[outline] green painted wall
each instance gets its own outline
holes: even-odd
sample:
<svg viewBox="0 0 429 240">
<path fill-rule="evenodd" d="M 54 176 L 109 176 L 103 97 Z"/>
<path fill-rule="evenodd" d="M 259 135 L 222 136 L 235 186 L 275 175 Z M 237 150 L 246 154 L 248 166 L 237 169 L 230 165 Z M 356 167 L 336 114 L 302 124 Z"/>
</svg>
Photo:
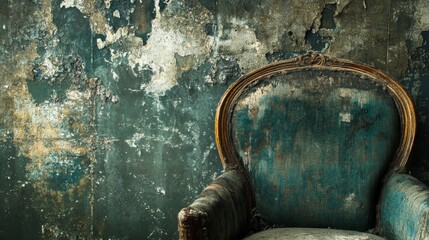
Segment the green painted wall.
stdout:
<svg viewBox="0 0 429 240">
<path fill-rule="evenodd" d="M 429 156 L 425 148 L 429 139 L 429 127 L 427 122 L 429 97 L 429 6 L 425 0 L 326 1 L 314 0 L 310 1 L 178 0 L 131 0 L 123 1 L 100 0 L 0 0 L 0 239 L 66 239 L 79 237 L 90 238 L 133 239 L 177 239 L 176 215 L 181 208 L 192 202 L 205 185 L 222 172 L 214 143 L 213 128 L 214 112 L 218 101 L 229 84 L 240 75 L 273 61 L 285 59 L 310 51 L 319 51 L 331 56 L 345 58 L 367 64 L 389 73 L 408 89 L 416 103 L 419 127 L 411 170 L 415 176 L 429 184 Z"/>
</svg>

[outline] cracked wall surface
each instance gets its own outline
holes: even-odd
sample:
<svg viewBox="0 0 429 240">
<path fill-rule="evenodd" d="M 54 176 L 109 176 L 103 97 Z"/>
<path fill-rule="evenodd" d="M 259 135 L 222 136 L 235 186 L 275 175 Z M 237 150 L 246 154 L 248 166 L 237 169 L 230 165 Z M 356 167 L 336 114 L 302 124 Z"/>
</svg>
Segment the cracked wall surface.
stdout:
<svg viewBox="0 0 429 240">
<path fill-rule="evenodd" d="M 177 239 L 176 217 L 179 210 L 190 203 L 208 183 L 221 173 L 221 165 L 217 155 L 213 133 L 214 112 L 221 95 L 233 81 L 242 75 L 268 63 L 291 58 L 310 51 L 318 51 L 333 57 L 340 57 L 367 64 L 388 73 L 406 87 L 415 102 L 419 125 L 410 171 L 425 183 L 429 183 L 429 157 L 425 148 L 429 140 L 429 129 L 427 121 L 429 96 L 429 6 L 425 0 L 314 0 L 308 1 L 180 0 L 129 0 L 125 1 L 103 0 L 0 0 L 0 239 L 67 239 L 71 238 L 150 239 Z"/>
</svg>

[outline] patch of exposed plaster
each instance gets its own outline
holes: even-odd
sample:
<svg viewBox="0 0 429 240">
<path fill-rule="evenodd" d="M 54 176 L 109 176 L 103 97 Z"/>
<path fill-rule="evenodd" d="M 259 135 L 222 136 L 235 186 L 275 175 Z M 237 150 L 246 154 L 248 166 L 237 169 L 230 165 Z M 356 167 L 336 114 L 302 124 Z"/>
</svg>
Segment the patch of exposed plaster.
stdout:
<svg viewBox="0 0 429 240">
<path fill-rule="evenodd" d="M 45 56 L 41 65 L 41 69 L 40 69 L 44 75 L 44 77 L 49 78 L 54 77 L 55 73 L 59 71 L 58 64 L 56 61 L 58 59 L 50 59 L 49 57 Z"/>
<path fill-rule="evenodd" d="M 105 40 L 97 39 L 96 43 L 99 50 L 109 46 L 112 54 L 112 60 L 123 57 L 128 57 L 128 61 L 131 68 L 140 71 L 150 68 L 153 72 L 152 80 L 147 84 L 140 87 L 148 93 L 156 95 L 162 95 L 169 89 L 175 85 L 178 72 L 174 55 L 178 54 L 182 56 L 195 55 L 196 63 L 194 61 L 192 66 L 197 66 L 203 62 L 201 56 L 208 56 L 212 40 L 205 36 L 202 23 L 210 21 L 210 17 L 207 12 L 201 11 L 199 15 L 200 19 L 189 19 L 184 11 L 180 16 L 171 10 L 171 18 L 162 18 L 158 0 L 155 3 L 156 18 L 152 22 L 152 33 L 147 44 L 145 46 L 140 38 L 135 36 L 129 26 L 120 28 L 115 32 L 112 26 L 108 25 L 107 20 L 102 13 L 97 11 L 94 4 L 77 1 L 63 1 L 61 7 L 76 7 L 84 14 L 89 16 L 92 31 L 97 34 L 102 34 L 106 36 Z M 125 40 L 128 44 L 126 50 L 112 45 L 120 39 Z M 174 27 L 175 25 L 180 26 L 188 26 L 195 25 L 194 29 L 182 29 Z M 116 17 L 120 17 L 117 11 Z M 106 8 L 110 5 L 106 3 Z"/>
<path fill-rule="evenodd" d="M 107 46 L 112 44 L 116 42 L 123 37 L 128 35 L 128 31 L 129 31 L 128 27 L 123 27 L 119 28 L 116 32 L 113 31 L 113 27 L 109 26 L 106 26 L 107 31 L 105 32 L 106 36 L 105 45 Z"/>
<path fill-rule="evenodd" d="M 350 123 L 353 118 L 351 114 L 347 112 L 343 112 L 339 113 L 339 122 L 345 122 Z"/>
<path fill-rule="evenodd" d="M 113 12 L 113 16 L 117 18 L 121 18 L 120 13 L 118 10 L 116 10 Z"/>
<path fill-rule="evenodd" d="M 104 0 L 105 6 L 108 10 L 109 9 L 111 5 L 111 0 Z"/>
<path fill-rule="evenodd" d="M 61 2 L 60 7 L 62 8 L 66 8 L 75 7 L 81 11 L 81 13 L 84 8 L 84 0 L 63 0 L 63 2 Z"/>
<path fill-rule="evenodd" d="M 141 86 L 147 93 L 157 95 L 163 95 L 168 90 L 177 84 L 176 79 L 177 79 L 179 70 L 176 64 L 175 54 L 182 56 L 193 56 L 191 65 L 196 67 L 201 64 L 205 57 L 209 55 L 211 46 L 213 45 L 212 40 L 205 36 L 203 27 L 203 23 L 210 21 L 210 15 L 202 10 L 196 19 L 189 19 L 186 14 L 188 14 L 183 12 L 173 14 L 168 6 L 163 12 L 172 16 L 167 17 L 162 17 L 159 7 L 159 1 L 155 1 L 156 11 L 156 16 L 152 23 L 152 33 L 146 45 L 143 45 L 143 40 L 130 34 L 127 38 L 129 44 L 126 50 L 129 64 L 131 68 L 140 71 L 147 69 L 148 67 L 152 70 L 153 74 L 150 82 Z M 186 29 L 185 27 L 195 26 L 192 29 Z M 118 48 L 114 50 L 120 51 Z"/>
<path fill-rule="evenodd" d="M 265 55 L 267 51 L 267 46 L 261 43 L 256 36 L 255 30 L 248 25 L 248 21 L 237 18 L 231 18 L 227 20 L 228 26 L 228 32 L 225 32 L 224 25 L 225 20 L 218 20 L 218 30 L 216 35 L 213 40 L 214 44 L 213 49 L 214 52 L 213 57 L 217 57 L 220 55 L 230 55 L 237 59 L 240 66 L 244 72 L 247 72 L 262 66 L 266 64 L 267 62 Z"/>
<path fill-rule="evenodd" d="M 96 44 L 98 48 L 98 49 L 102 49 L 106 46 L 106 42 L 102 40 L 99 38 L 97 38 L 96 43 Z"/>
</svg>

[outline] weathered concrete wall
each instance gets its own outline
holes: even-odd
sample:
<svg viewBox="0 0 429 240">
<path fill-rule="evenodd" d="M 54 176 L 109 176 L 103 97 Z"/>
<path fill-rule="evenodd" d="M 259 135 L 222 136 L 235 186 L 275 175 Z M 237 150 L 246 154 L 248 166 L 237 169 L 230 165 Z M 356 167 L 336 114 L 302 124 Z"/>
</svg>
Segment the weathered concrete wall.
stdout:
<svg viewBox="0 0 429 240">
<path fill-rule="evenodd" d="M 310 51 L 319 51 L 334 57 L 345 58 L 367 64 L 389 73 L 407 88 L 415 101 L 418 112 L 419 129 L 411 172 L 429 184 L 429 156 L 425 148 L 429 139 L 429 127 L 427 123 L 429 96 L 429 6 L 426 0 L 354 0 L 270 1 L 218 0 L 131 0 L 127 1 L 99 0 L 0 0 L 0 238 L 55 239 L 59 238 L 164 239 L 176 239 L 176 215 L 180 208 L 189 204 L 205 185 L 220 173 L 221 169 L 214 143 L 213 130 L 214 112 L 218 101 L 229 84 L 240 75 L 270 62 L 285 59 Z"/>
</svg>

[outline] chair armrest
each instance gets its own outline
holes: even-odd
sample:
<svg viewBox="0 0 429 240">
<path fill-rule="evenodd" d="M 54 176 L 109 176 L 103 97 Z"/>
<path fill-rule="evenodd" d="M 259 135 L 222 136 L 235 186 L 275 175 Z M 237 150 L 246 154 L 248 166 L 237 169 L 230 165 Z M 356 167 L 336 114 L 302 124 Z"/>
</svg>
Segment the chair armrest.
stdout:
<svg viewBox="0 0 429 240">
<path fill-rule="evenodd" d="M 180 239 L 236 239 L 249 231 L 250 219 L 251 215 L 250 206 L 247 184 L 243 176 L 234 170 L 231 170 L 224 173 L 212 182 L 208 187 L 203 190 L 198 199 L 194 201 L 191 205 L 181 210 L 178 215 Z"/>
<path fill-rule="evenodd" d="M 429 239 L 429 188 L 418 180 L 410 175 L 406 174 L 394 174 L 389 179 L 384 188 L 381 196 L 380 209 L 380 228 L 381 234 L 389 239 L 396 239 L 400 240 L 411 239 L 416 240 Z"/>
</svg>

